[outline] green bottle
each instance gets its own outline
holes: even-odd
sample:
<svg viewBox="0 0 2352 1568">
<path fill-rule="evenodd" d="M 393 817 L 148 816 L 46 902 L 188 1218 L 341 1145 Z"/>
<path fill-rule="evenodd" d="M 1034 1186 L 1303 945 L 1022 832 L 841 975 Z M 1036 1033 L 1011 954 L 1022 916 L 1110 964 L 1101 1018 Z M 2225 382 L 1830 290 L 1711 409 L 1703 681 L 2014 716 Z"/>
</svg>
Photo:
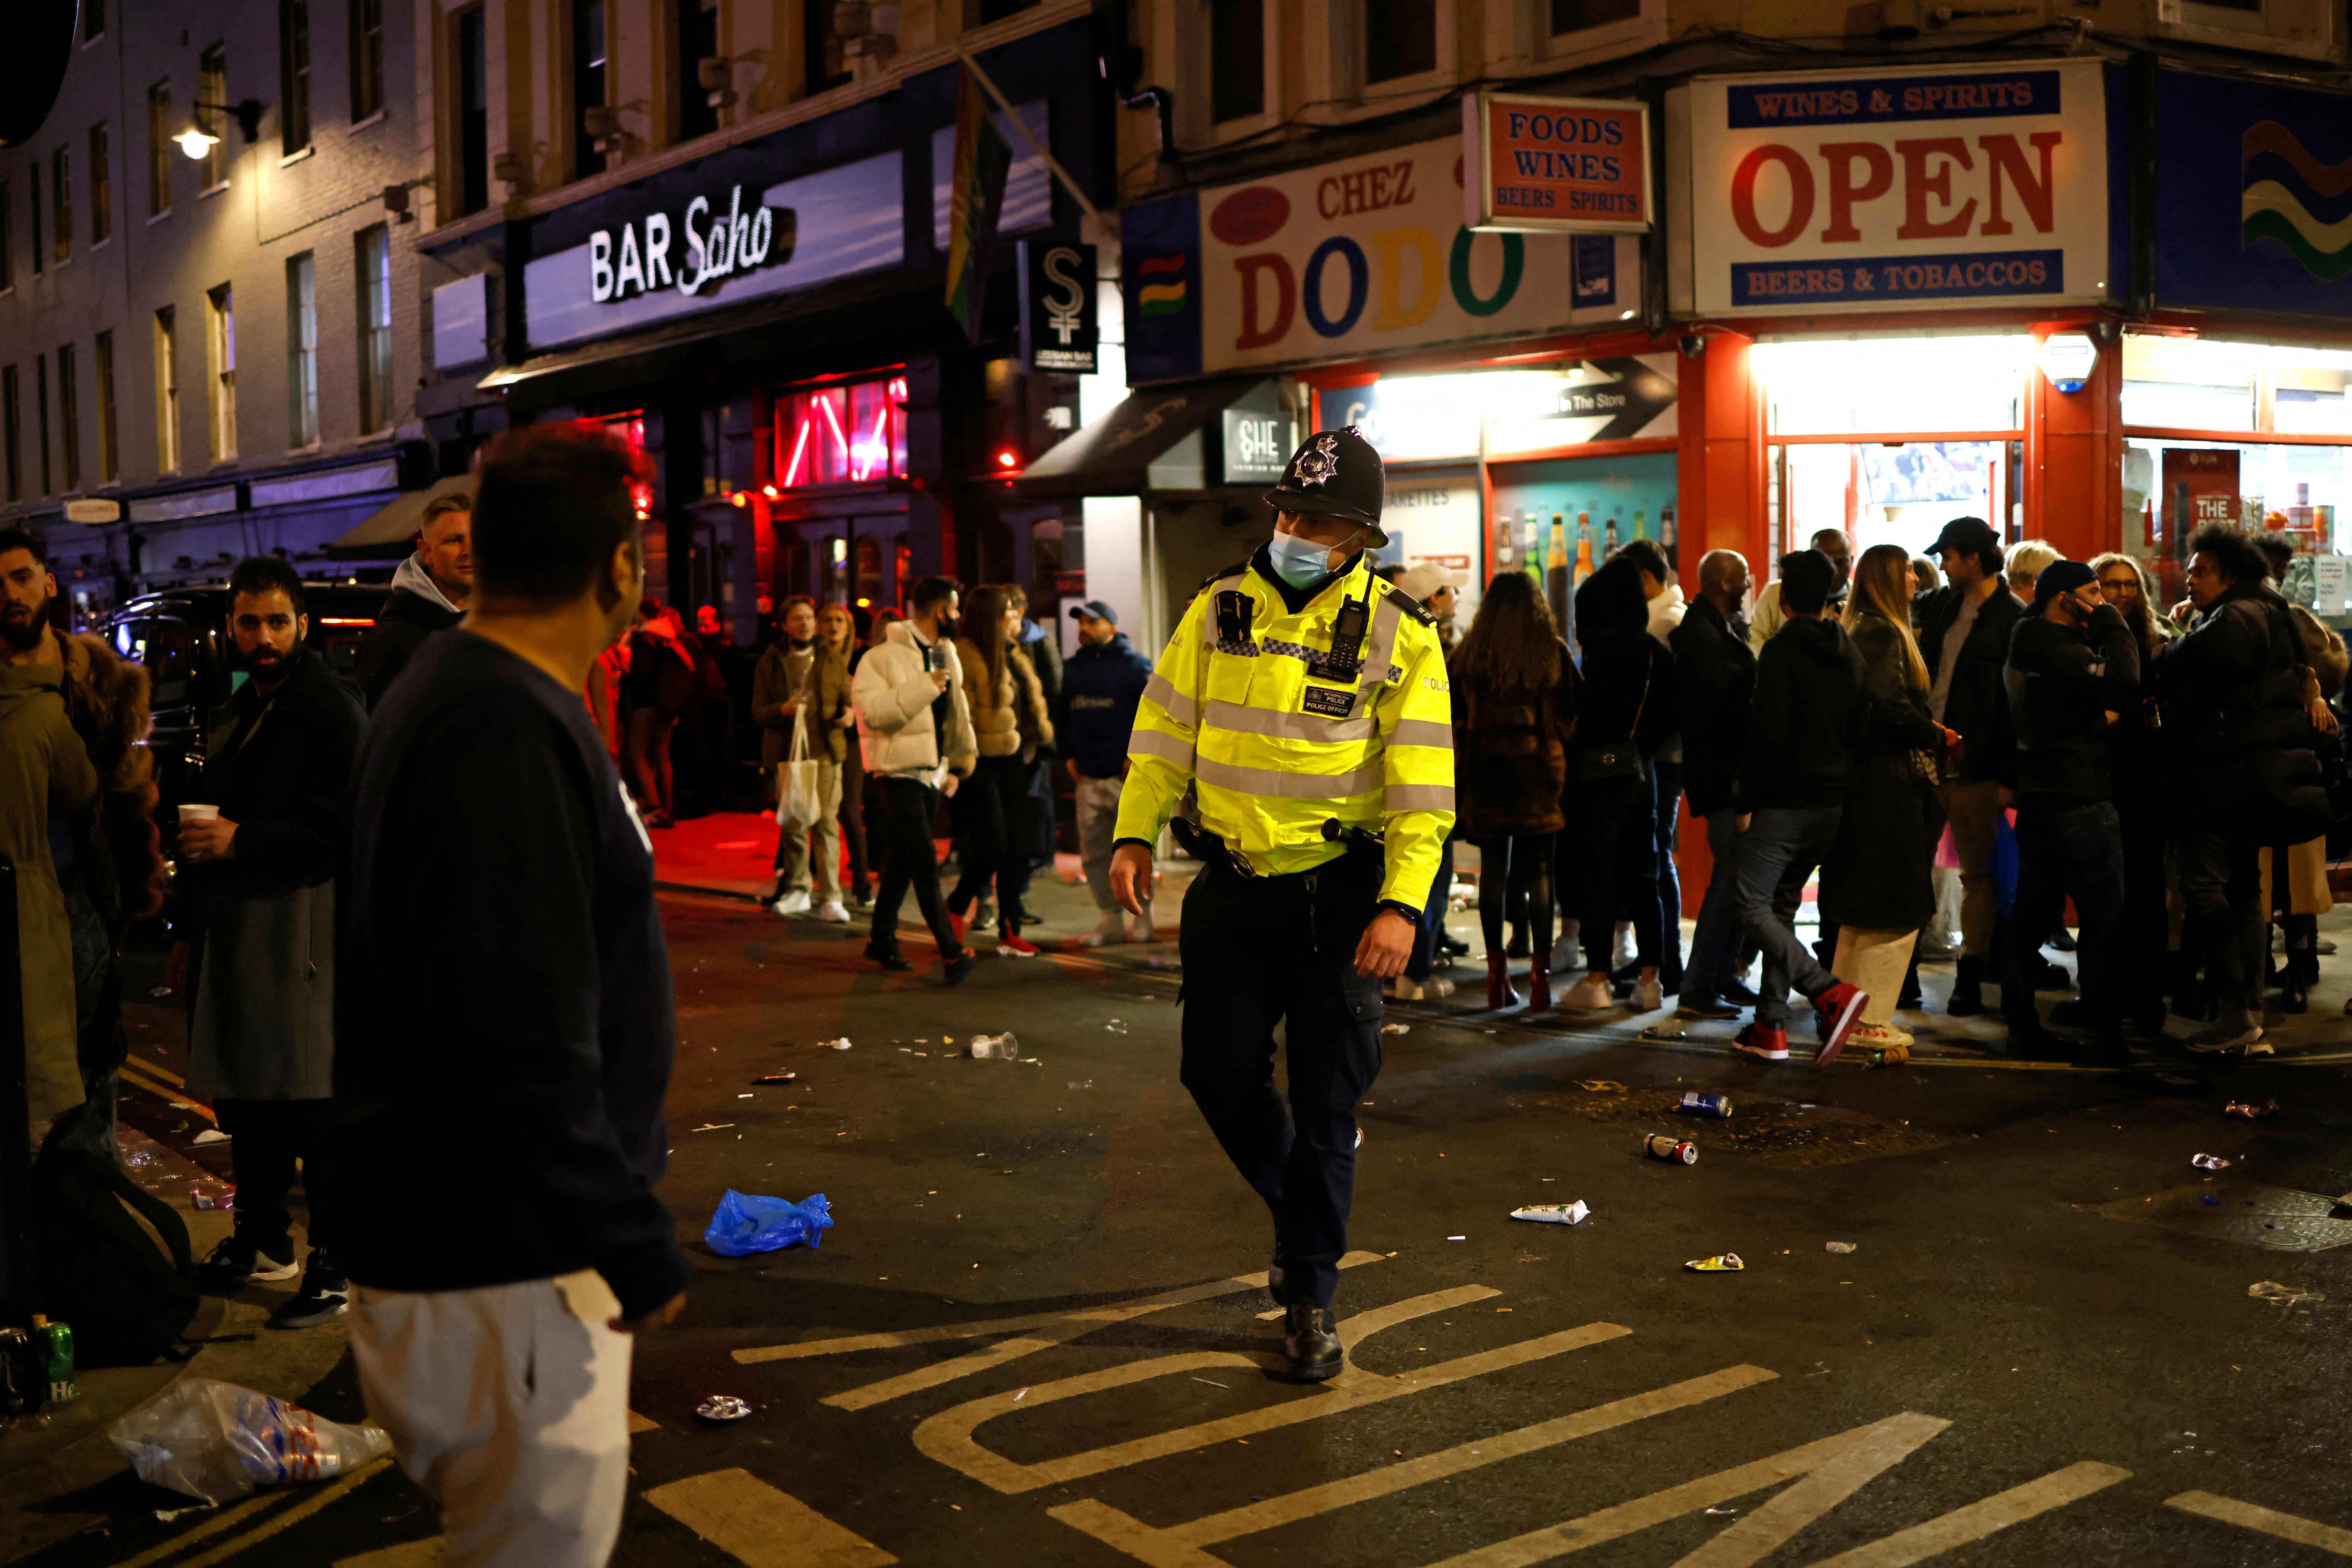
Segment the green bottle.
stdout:
<svg viewBox="0 0 2352 1568">
<path fill-rule="evenodd" d="M 61 1404 L 72 1401 L 79 1394 L 75 1380 L 75 1360 L 72 1331 L 67 1323 L 50 1321 L 45 1317 L 37 1315 L 32 1318 L 33 1335 L 45 1356 L 49 1404 Z"/>
</svg>

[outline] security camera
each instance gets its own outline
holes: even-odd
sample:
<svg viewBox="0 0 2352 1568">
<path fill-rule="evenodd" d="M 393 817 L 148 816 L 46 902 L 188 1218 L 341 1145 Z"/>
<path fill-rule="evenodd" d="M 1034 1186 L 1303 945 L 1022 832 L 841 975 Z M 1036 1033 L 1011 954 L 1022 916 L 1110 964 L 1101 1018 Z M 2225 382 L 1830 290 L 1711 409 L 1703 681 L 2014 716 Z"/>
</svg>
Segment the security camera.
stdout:
<svg viewBox="0 0 2352 1568">
<path fill-rule="evenodd" d="M 1681 351 L 1685 357 L 1695 359 L 1701 357 L 1706 351 L 1706 340 L 1704 335 L 1694 332 L 1682 335 L 1679 341 Z"/>
</svg>

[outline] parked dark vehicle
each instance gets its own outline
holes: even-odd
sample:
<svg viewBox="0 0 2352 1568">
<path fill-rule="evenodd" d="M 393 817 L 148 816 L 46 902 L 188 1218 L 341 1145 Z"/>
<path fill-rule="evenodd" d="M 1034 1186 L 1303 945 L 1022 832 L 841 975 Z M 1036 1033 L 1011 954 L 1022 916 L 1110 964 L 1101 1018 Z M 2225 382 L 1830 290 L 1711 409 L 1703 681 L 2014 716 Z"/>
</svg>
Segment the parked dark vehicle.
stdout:
<svg viewBox="0 0 2352 1568">
<path fill-rule="evenodd" d="M 203 799 L 201 785 L 205 719 L 229 696 L 233 648 L 226 631 L 230 595 L 223 585 L 169 589 L 131 600 L 109 616 L 104 632 L 121 656 L 147 666 L 153 721 L 150 740 L 159 792 L 157 819 L 168 844 L 180 802 Z M 386 585 L 306 581 L 308 645 L 347 681 L 352 680 L 360 646 L 390 591 Z"/>
</svg>

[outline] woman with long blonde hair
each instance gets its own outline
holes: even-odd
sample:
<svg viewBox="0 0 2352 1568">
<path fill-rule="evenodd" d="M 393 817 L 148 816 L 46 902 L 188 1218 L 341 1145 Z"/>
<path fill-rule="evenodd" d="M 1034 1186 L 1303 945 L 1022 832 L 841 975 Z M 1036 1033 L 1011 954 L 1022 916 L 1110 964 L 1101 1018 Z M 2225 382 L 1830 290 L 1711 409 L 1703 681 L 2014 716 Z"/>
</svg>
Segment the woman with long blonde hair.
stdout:
<svg viewBox="0 0 2352 1568">
<path fill-rule="evenodd" d="M 1843 621 L 1864 666 L 1862 700 L 1857 707 L 1838 843 L 1822 878 L 1822 918 L 1839 928 L 1832 972 L 1867 992 L 1871 999 L 1848 1041 L 1858 1046 L 1908 1046 L 1912 1037 L 1892 1024 L 1918 931 L 1934 911 L 1929 824 L 1933 786 L 1952 736 L 1928 716 L 1931 679 L 1910 628 L 1909 610 L 1913 579 L 1908 551 L 1890 543 L 1866 549 L 1855 567 Z"/>
</svg>

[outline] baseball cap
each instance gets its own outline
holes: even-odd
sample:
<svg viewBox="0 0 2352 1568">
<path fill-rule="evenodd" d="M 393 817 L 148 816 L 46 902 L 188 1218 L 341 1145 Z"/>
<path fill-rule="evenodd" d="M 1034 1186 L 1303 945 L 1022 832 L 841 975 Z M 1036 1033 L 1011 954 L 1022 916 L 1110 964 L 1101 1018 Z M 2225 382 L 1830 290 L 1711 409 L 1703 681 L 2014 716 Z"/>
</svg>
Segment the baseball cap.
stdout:
<svg viewBox="0 0 2352 1568">
<path fill-rule="evenodd" d="M 1937 556 L 1948 551 L 1958 551 L 1980 557 L 1988 553 L 2000 554 L 2001 547 L 1998 536 L 1986 521 L 1973 517 L 1960 517 L 1948 521 L 1927 552 L 1931 556 Z"/>
<path fill-rule="evenodd" d="M 1423 561 L 1412 565 L 1393 579 L 1394 586 L 1418 602 L 1425 602 L 1433 594 L 1443 588 L 1460 589 L 1467 583 L 1468 573 L 1449 569 L 1434 563 Z"/>
<path fill-rule="evenodd" d="M 1071 618 L 1097 618 L 1116 626 L 1118 621 L 1118 612 L 1111 605 L 1100 600 L 1088 600 L 1071 607 L 1068 613 Z"/>
<path fill-rule="evenodd" d="M 2039 612 L 2054 597 L 2096 582 L 2096 575 L 2088 564 L 2061 558 L 2043 568 L 2035 579 L 2035 593 L 2032 607 Z"/>
</svg>

